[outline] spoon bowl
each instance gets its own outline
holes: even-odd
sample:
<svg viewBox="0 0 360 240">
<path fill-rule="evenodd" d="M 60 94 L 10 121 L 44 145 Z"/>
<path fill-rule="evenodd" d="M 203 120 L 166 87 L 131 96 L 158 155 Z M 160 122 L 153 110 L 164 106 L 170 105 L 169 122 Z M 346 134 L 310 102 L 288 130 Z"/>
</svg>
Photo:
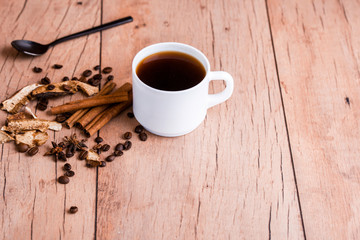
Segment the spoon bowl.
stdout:
<svg viewBox="0 0 360 240">
<path fill-rule="evenodd" d="M 15 40 L 11 42 L 11 45 L 17 50 L 22 53 L 34 56 L 38 56 L 43 54 L 49 49 L 49 45 L 44 45 L 33 41 L 25 40 Z"/>
</svg>

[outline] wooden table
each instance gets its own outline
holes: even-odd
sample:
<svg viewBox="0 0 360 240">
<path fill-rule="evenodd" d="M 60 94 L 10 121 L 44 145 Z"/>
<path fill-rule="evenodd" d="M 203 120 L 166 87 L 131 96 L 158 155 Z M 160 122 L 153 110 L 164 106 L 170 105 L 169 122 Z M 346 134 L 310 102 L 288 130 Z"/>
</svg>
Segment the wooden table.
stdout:
<svg viewBox="0 0 360 240">
<path fill-rule="evenodd" d="M 0 173 L 0 219 L 1 239 L 307 239 L 360 239 L 360 122 L 360 2 L 353 0 L 325 1 L 293 0 L 243 1 L 233 0 L 169 1 L 153 0 L 149 1 L 83 0 L 81 5 L 78 1 L 4 0 L 0 3 L 1 20 L 0 59 L 1 101 L 10 96 L 19 88 L 38 81 L 46 75 L 54 82 L 61 81 L 62 76 L 78 76 L 85 70 L 99 64 L 114 67 L 115 81 L 118 85 L 131 80 L 131 62 L 134 55 L 145 46 L 158 42 L 173 41 L 191 44 L 208 55 L 212 69 L 227 71 L 233 75 L 235 83 L 234 95 L 226 102 L 209 109 L 206 119 L 195 131 L 182 137 L 166 138 L 150 135 L 146 143 L 133 138 L 133 148 L 105 168 L 91 169 L 74 157 L 69 160 L 76 172 L 69 185 L 58 184 L 55 179 L 63 173 L 63 163 L 42 156 L 49 147 L 49 141 L 34 158 L 18 153 L 13 144 L 3 144 L 1 148 Z M 56 38 L 129 15 L 134 17 L 133 23 L 58 45 L 41 57 L 27 57 L 19 54 L 9 45 L 13 39 L 29 39 L 46 43 Z M 125 111 L 101 130 L 98 134 L 113 146 L 120 141 L 123 133 L 137 126 L 136 120 L 127 118 Z M 60 142 L 64 136 L 79 130 L 66 130 L 51 135 L 51 139 Z M 77 95 L 50 101 L 50 107 L 83 96 Z M 222 81 L 210 83 L 210 92 L 220 92 L 224 87 Z M 79 206 L 79 212 L 72 215 L 66 211 L 73 205 Z M 31 71 L 35 65 L 45 70 L 38 75 Z M 53 119 L 47 113 L 36 111 L 39 117 Z M 51 67 L 56 63 L 65 65 L 60 71 Z M 5 123 L 6 113 L 1 112 L 1 124 Z M 35 102 L 29 105 L 35 110 Z"/>
</svg>

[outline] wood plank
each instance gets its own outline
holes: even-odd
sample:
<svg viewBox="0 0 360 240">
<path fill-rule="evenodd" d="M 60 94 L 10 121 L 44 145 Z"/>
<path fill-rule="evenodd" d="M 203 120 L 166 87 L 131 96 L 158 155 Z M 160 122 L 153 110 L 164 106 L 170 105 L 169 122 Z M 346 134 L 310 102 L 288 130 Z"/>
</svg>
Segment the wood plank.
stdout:
<svg viewBox="0 0 360 240">
<path fill-rule="evenodd" d="M 360 209 L 360 186 L 359 182 L 360 170 L 359 155 L 360 135 L 359 120 L 360 86 L 359 55 L 360 17 L 359 13 L 360 5 L 359 1 L 294 1 L 269 0 L 268 4 L 279 74 L 288 124 L 289 133 L 305 228 L 306 236 L 310 239 L 360 239 L 360 221 L 359 217 Z"/>
<path fill-rule="evenodd" d="M 253 1 L 135 1 L 119 2 L 115 0 L 103 1 L 103 22 L 129 15 L 134 17 L 135 23 L 102 33 L 102 65 L 114 67 L 115 80 L 120 83 L 130 81 L 132 57 L 141 49 L 149 44 L 166 41 L 176 41 L 193 45 L 208 55 L 212 69 L 229 71 L 235 79 L 235 91 L 231 99 L 225 103 L 210 109 L 204 123 L 193 132 L 182 137 L 166 138 L 150 135 L 147 142 L 141 142 L 134 136 L 132 149 L 103 169 L 99 169 L 97 235 L 98 239 L 268 239 L 304 239 L 286 132 L 271 42 L 265 2 Z M 104 127 L 100 133 L 107 141 L 120 142 L 123 133 L 133 129 L 137 124 L 134 119 L 128 119 L 124 113 Z M 220 81 L 210 84 L 210 92 L 218 92 L 224 87 Z"/>
<path fill-rule="evenodd" d="M 76 174 L 66 186 L 57 183 L 55 179 L 63 173 L 62 162 L 55 163 L 51 158 L 42 156 L 50 146 L 50 141 L 45 146 L 41 148 L 39 154 L 31 158 L 16 151 L 13 144 L 3 144 L 1 148 L 1 165 L 0 187 L 2 194 L 0 201 L 0 211 L 2 216 L 0 221 L 1 231 L 0 239 L 63 239 L 90 239 L 94 236 L 95 220 L 96 176 L 94 169 L 85 169 L 84 162 L 76 161 L 74 157 L 69 161 L 72 165 Z M 0 7 L 2 28 L 0 29 L 1 35 L 0 43 L 3 50 L 0 59 L 0 77 L 4 86 L 0 90 L 2 100 L 11 95 L 18 89 L 29 84 L 37 82 L 46 75 L 55 82 L 60 81 L 65 74 L 70 77 L 73 75 L 77 76 L 86 68 L 98 65 L 99 59 L 100 33 L 58 45 L 43 56 L 34 58 L 20 55 L 10 47 L 10 42 L 15 39 L 29 39 L 45 43 L 52 41 L 57 37 L 63 36 L 96 25 L 100 23 L 100 3 L 95 0 L 89 0 L 80 5 L 75 0 L 69 1 L 42 1 L 38 0 L 30 1 L 3 1 Z M 70 130 L 66 130 L 55 134 L 49 131 L 52 140 L 60 141 L 66 135 L 70 134 Z M 50 101 L 49 106 L 59 104 L 74 98 L 81 98 L 81 94 L 73 96 Z M 75 215 L 71 215 L 66 212 L 73 205 L 79 206 L 79 212 Z M 34 65 L 43 68 L 43 72 L 39 75 L 32 72 Z M 61 70 L 55 70 L 50 67 L 56 63 L 65 65 Z M 37 112 L 38 116 L 48 119 L 54 118 L 43 112 Z M 1 124 L 5 122 L 6 114 L 1 111 Z M 30 107 L 34 109 L 34 103 Z"/>
</svg>

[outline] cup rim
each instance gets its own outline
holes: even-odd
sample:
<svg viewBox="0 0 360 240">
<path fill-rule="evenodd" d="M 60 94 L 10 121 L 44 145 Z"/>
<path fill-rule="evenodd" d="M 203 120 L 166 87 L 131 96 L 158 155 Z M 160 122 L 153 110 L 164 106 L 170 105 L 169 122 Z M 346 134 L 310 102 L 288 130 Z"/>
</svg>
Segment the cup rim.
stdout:
<svg viewBox="0 0 360 240">
<path fill-rule="evenodd" d="M 205 79 L 207 79 L 210 71 L 210 64 L 207 58 L 201 51 L 194 47 L 187 44 L 176 42 L 163 42 L 159 43 L 153 44 L 141 49 L 134 57 L 132 63 L 132 73 L 137 79 L 140 84 L 149 89 L 156 92 L 170 94 L 175 94 L 187 92 L 192 91 L 202 86 L 206 82 Z M 194 86 L 193 87 L 182 90 L 170 91 L 165 90 L 157 89 L 146 84 L 140 79 L 136 72 L 136 70 L 137 64 L 135 67 L 135 61 L 141 53 L 151 48 L 157 47 L 161 45 L 171 45 L 175 46 L 175 45 L 184 47 L 192 50 L 193 51 L 198 53 L 203 59 L 206 65 L 207 66 L 204 66 L 206 73 L 204 77 L 199 83 Z M 165 51 L 167 50 L 159 50 L 161 51 L 157 51 L 153 54 Z M 139 59 L 141 60 L 137 63 L 139 64 L 143 59 L 147 57 L 146 55 L 146 57 Z M 191 55 L 201 62 L 198 58 L 192 55 Z M 175 50 L 174 51 L 181 52 L 183 51 Z"/>
</svg>

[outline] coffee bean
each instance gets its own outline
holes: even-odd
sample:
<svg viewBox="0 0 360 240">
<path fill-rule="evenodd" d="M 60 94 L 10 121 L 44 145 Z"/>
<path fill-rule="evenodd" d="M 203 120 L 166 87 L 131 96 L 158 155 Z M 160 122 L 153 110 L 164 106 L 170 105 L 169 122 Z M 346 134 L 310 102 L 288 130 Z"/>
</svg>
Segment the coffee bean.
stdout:
<svg viewBox="0 0 360 240">
<path fill-rule="evenodd" d="M 73 157 L 75 153 L 75 147 L 72 143 L 72 147 L 68 147 L 66 150 L 66 157 L 69 158 Z"/>
<path fill-rule="evenodd" d="M 48 85 L 47 88 L 48 90 L 52 90 L 55 89 L 55 86 L 52 84 Z"/>
<path fill-rule="evenodd" d="M 79 79 L 76 77 L 72 77 L 71 81 L 72 80 L 77 81 Z"/>
<path fill-rule="evenodd" d="M 93 150 L 98 150 L 102 148 L 102 144 L 97 144 L 93 146 Z"/>
<path fill-rule="evenodd" d="M 62 123 L 66 121 L 67 119 L 64 115 L 60 114 L 56 116 L 55 121 L 59 123 Z"/>
<path fill-rule="evenodd" d="M 139 125 L 135 127 L 135 131 L 136 133 L 140 133 L 144 131 L 144 130 L 143 126 Z"/>
<path fill-rule="evenodd" d="M 102 71 L 104 74 L 108 74 L 112 72 L 112 68 L 110 67 L 105 67 Z"/>
<path fill-rule="evenodd" d="M 117 156 L 122 156 L 123 155 L 123 151 L 119 150 L 118 150 L 114 152 L 114 155 Z"/>
<path fill-rule="evenodd" d="M 143 132 L 139 134 L 139 139 L 142 141 L 146 141 L 147 139 L 147 134 L 144 132 Z"/>
<path fill-rule="evenodd" d="M 116 145 L 115 149 L 116 151 L 120 151 L 124 150 L 124 145 L 120 143 Z"/>
<path fill-rule="evenodd" d="M 110 81 L 114 79 L 114 76 L 113 75 L 109 75 L 107 78 L 107 81 Z"/>
<path fill-rule="evenodd" d="M 132 133 L 131 132 L 127 132 L 123 135 L 124 139 L 131 139 L 132 135 Z"/>
<path fill-rule="evenodd" d="M 46 104 L 39 102 L 38 104 L 37 102 L 36 108 L 41 111 L 45 111 L 47 108 L 47 104 Z"/>
<path fill-rule="evenodd" d="M 67 171 L 71 170 L 72 167 L 71 164 L 67 163 L 65 164 L 64 164 L 63 168 L 66 172 Z"/>
<path fill-rule="evenodd" d="M 74 214 L 78 212 L 78 207 L 76 206 L 71 206 L 69 210 L 69 213 Z"/>
<path fill-rule="evenodd" d="M 110 145 L 108 144 L 104 144 L 101 149 L 101 151 L 105 152 L 109 150 L 110 149 Z"/>
<path fill-rule="evenodd" d="M 93 77 L 93 79 L 100 80 L 102 79 L 102 75 L 100 74 L 95 74 Z"/>
<path fill-rule="evenodd" d="M 68 177 L 73 177 L 75 174 L 75 172 L 71 170 L 70 170 L 66 172 L 65 173 L 64 175 Z"/>
<path fill-rule="evenodd" d="M 79 160 L 85 160 L 87 158 L 88 154 L 88 152 L 84 150 L 79 154 L 79 157 L 78 155 Z"/>
<path fill-rule="evenodd" d="M 86 163 L 86 167 L 91 168 L 93 168 L 93 165 L 89 163 Z"/>
<path fill-rule="evenodd" d="M 93 69 L 96 71 L 98 71 L 100 68 L 99 64 L 98 66 L 97 64 Z"/>
<path fill-rule="evenodd" d="M 68 85 L 64 85 L 63 84 L 62 89 L 67 92 L 71 90 L 72 88 Z"/>
<path fill-rule="evenodd" d="M 82 5 L 84 3 L 80 2 L 77 2 L 77 5 Z"/>
<path fill-rule="evenodd" d="M 66 77 L 63 77 L 62 81 L 69 81 L 69 77 L 65 76 Z"/>
<path fill-rule="evenodd" d="M 27 152 L 27 153 L 29 156 L 33 156 L 37 154 L 39 152 L 39 148 L 37 146 L 30 148 Z"/>
<path fill-rule="evenodd" d="M 103 142 L 103 138 L 99 137 L 96 137 L 95 140 L 96 143 L 100 143 Z"/>
<path fill-rule="evenodd" d="M 51 83 L 50 79 L 47 77 L 45 77 L 41 79 L 40 83 L 46 85 Z"/>
<path fill-rule="evenodd" d="M 38 67 L 35 66 L 33 69 L 33 70 L 35 73 L 39 73 L 42 72 L 42 68 Z"/>
<path fill-rule="evenodd" d="M 92 79 L 88 81 L 89 84 L 93 86 L 98 86 L 99 85 L 101 81 L 98 79 Z"/>
<path fill-rule="evenodd" d="M 85 70 L 82 75 L 85 77 L 89 77 L 92 73 L 92 71 L 90 70 Z"/>
<path fill-rule="evenodd" d="M 63 149 L 66 147 L 65 143 L 63 142 L 61 142 L 57 145 Z"/>
<path fill-rule="evenodd" d="M 130 141 L 125 141 L 124 146 L 124 150 L 129 150 L 132 146 L 132 142 Z"/>
<path fill-rule="evenodd" d="M 64 66 L 59 64 L 58 64 L 54 64 L 53 67 L 55 69 L 60 69 Z"/>
<path fill-rule="evenodd" d="M 99 167 L 105 167 L 106 166 L 106 162 L 105 161 L 101 161 L 101 165 L 100 163 Z"/>
<path fill-rule="evenodd" d="M 86 77 L 82 76 L 77 80 L 81 82 L 87 83 L 87 81 Z"/>
<path fill-rule="evenodd" d="M 28 145 L 23 143 L 20 143 L 16 145 L 17 150 L 20 152 L 26 152 L 29 148 L 29 146 Z"/>
<path fill-rule="evenodd" d="M 134 116 L 133 112 L 128 112 L 127 114 L 128 118 L 134 118 Z"/>
<path fill-rule="evenodd" d="M 47 105 L 49 101 L 48 100 L 47 98 L 38 98 L 39 103 L 43 103 L 41 104 Z"/>
<path fill-rule="evenodd" d="M 58 160 L 64 161 L 68 161 L 67 160 L 66 156 L 64 152 L 59 152 L 58 155 Z"/>
<path fill-rule="evenodd" d="M 115 157 L 115 155 L 109 155 L 108 158 L 107 156 L 105 160 L 108 162 L 110 162 L 114 161 Z"/>
<path fill-rule="evenodd" d="M 61 184 L 68 184 L 70 180 L 67 176 L 61 176 L 58 178 L 58 182 Z"/>
</svg>

